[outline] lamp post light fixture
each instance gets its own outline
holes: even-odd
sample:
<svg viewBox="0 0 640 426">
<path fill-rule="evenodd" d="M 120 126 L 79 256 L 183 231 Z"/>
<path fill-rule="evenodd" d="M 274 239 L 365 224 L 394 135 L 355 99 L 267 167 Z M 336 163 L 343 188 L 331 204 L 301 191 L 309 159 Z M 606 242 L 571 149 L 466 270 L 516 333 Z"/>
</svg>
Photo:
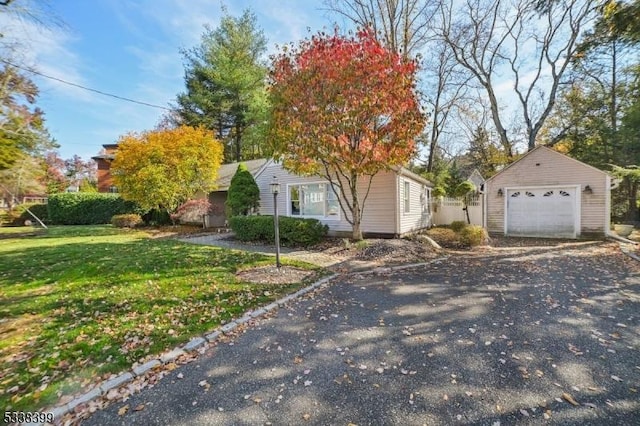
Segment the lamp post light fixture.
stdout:
<svg viewBox="0 0 640 426">
<path fill-rule="evenodd" d="M 281 267 L 280 258 L 280 248 L 279 227 L 278 210 L 277 197 L 280 191 L 280 184 L 278 181 L 276 176 L 274 176 L 272 181 L 270 184 L 270 189 L 273 195 L 274 199 L 274 230 L 276 249 L 276 265 L 278 269 Z"/>
</svg>

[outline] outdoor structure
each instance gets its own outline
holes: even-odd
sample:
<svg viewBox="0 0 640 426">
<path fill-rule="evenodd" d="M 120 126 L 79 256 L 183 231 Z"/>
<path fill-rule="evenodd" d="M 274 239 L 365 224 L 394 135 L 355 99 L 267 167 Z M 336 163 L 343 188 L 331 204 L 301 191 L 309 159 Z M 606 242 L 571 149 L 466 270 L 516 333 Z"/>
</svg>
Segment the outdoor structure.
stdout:
<svg viewBox="0 0 640 426">
<path fill-rule="evenodd" d="M 407 234 L 431 226 L 431 212 L 429 203 L 432 186 L 430 182 L 404 168 L 398 167 L 391 171 L 381 172 L 375 175 L 371 183 L 371 189 L 365 204 L 361 227 L 363 234 L 367 236 L 394 237 Z M 328 181 L 319 176 L 303 177 L 287 172 L 279 163 L 269 160 L 261 171 L 254 176 L 260 190 L 260 214 L 272 215 L 274 208 L 270 185 L 275 177 L 281 186 L 278 202 L 278 212 L 283 216 L 306 218 L 314 218 L 329 226 L 329 234 L 336 236 L 350 236 L 352 229 L 338 203 L 338 190 L 334 190 Z M 359 190 L 362 197 L 366 192 L 369 179 L 362 177 Z"/>
<path fill-rule="evenodd" d="M 119 192 L 113 183 L 110 171 L 111 163 L 115 157 L 115 152 L 118 148 L 118 144 L 104 144 L 102 152 L 98 155 L 91 158 L 97 163 L 97 186 L 98 192 Z"/>
<path fill-rule="evenodd" d="M 486 181 L 484 187 L 484 215 L 485 227 L 489 233 L 511 236 L 562 238 L 576 238 L 586 235 L 603 235 L 608 232 L 610 225 L 610 202 L 611 178 L 607 173 L 546 147 L 540 145 Z"/>
</svg>

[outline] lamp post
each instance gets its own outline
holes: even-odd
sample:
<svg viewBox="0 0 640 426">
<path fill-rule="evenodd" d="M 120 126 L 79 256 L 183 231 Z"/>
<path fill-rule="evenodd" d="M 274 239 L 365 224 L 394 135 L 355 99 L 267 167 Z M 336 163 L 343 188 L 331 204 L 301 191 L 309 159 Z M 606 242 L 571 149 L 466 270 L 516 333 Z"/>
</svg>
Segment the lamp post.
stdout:
<svg viewBox="0 0 640 426">
<path fill-rule="evenodd" d="M 280 260 L 280 250 L 279 227 L 278 210 L 277 197 L 280 191 L 280 185 L 278 181 L 276 176 L 274 176 L 272 181 L 270 184 L 270 189 L 273 195 L 274 199 L 274 229 L 276 249 L 276 265 L 278 269 L 281 267 Z"/>
</svg>

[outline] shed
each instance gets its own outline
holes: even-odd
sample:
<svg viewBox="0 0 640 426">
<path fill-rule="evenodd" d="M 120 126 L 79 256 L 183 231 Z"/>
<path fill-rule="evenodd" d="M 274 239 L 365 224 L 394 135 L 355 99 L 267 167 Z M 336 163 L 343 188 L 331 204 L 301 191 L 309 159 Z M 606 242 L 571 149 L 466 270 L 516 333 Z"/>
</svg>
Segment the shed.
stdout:
<svg viewBox="0 0 640 426">
<path fill-rule="evenodd" d="M 484 204 L 485 208 L 485 227 L 490 234 L 524 237 L 572 238 L 589 235 L 605 235 L 610 228 L 611 179 L 608 174 L 598 169 L 544 146 L 538 146 L 485 182 Z"/>
</svg>

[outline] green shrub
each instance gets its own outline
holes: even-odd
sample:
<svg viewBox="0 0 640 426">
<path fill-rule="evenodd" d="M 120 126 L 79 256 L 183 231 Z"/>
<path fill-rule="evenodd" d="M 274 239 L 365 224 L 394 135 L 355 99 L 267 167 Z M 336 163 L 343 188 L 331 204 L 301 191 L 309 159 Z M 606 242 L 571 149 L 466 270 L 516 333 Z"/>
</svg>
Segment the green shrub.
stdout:
<svg viewBox="0 0 640 426">
<path fill-rule="evenodd" d="M 460 236 L 456 232 L 449 228 L 439 227 L 435 227 L 437 228 L 432 228 L 427 231 L 426 234 L 440 245 L 444 247 L 455 248 L 459 247 L 461 243 L 460 240 Z"/>
<path fill-rule="evenodd" d="M 279 222 L 280 240 L 282 245 L 289 246 L 308 246 L 317 243 L 327 234 L 328 226 L 324 225 L 315 219 L 307 219 L 284 217 L 280 217 Z M 273 216 L 234 216 L 230 218 L 229 223 L 237 238 L 242 241 L 253 241 L 274 242 L 274 229 Z"/>
<path fill-rule="evenodd" d="M 17 225 L 23 225 L 27 219 L 34 223 L 38 222 L 26 211 L 26 207 L 43 222 L 48 224 L 48 209 L 46 204 L 39 204 L 24 204 L 17 207 L 17 210 L 21 212 L 18 221 Z"/>
<path fill-rule="evenodd" d="M 127 227 L 129 228 L 133 228 L 143 222 L 141 216 L 137 214 L 123 214 L 119 215 L 114 215 L 111 220 L 112 225 L 119 228 L 123 228 Z"/>
<path fill-rule="evenodd" d="M 480 245 L 484 243 L 488 240 L 488 236 L 485 229 L 483 227 L 476 225 L 470 225 L 463 228 L 460 232 L 460 239 L 463 245 L 472 247 Z"/>
<path fill-rule="evenodd" d="M 82 193 L 61 193 L 51 195 L 48 199 L 48 217 L 52 224 L 73 225 L 102 224 L 110 223 L 113 216 L 121 214 L 140 213 L 140 209 L 137 204 L 123 199 L 118 194 L 102 193 Z"/>
<path fill-rule="evenodd" d="M 451 230 L 452 230 L 457 233 L 458 233 L 467 226 L 467 223 L 464 221 L 453 221 L 449 226 Z"/>
<path fill-rule="evenodd" d="M 234 175 L 231 180 L 225 205 L 227 209 L 229 216 L 248 215 L 257 210 L 259 206 L 260 192 L 259 188 L 253 176 L 248 170 L 244 163 L 240 163 Z"/>
</svg>

